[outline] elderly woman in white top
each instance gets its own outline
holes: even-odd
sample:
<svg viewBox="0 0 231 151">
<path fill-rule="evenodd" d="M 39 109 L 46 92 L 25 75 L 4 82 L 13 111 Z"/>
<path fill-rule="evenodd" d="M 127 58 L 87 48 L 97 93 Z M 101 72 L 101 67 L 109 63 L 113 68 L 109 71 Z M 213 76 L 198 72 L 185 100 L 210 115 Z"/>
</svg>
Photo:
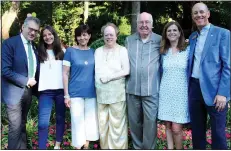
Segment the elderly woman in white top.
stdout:
<svg viewBox="0 0 231 151">
<path fill-rule="evenodd" d="M 121 46 L 116 43 L 118 32 L 119 34 L 118 28 L 112 23 L 108 23 L 102 27 L 101 31 L 103 35 L 105 45 L 97 49 L 95 53 L 95 79 L 96 89 L 98 108 L 99 130 L 100 134 L 100 143 L 101 149 L 128 149 L 128 138 L 126 109 L 125 88 L 125 76 L 129 74 L 130 69 L 127 50 L 125 47 Z"/>
</svg>

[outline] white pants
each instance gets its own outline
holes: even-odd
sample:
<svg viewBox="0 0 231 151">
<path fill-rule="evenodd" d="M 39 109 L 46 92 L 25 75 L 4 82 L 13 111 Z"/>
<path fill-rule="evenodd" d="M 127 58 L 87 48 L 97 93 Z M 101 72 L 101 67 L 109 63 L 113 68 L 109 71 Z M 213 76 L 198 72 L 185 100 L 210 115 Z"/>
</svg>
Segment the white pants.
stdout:
<svg viewBox="0 0 231 151">
<path fill-rule="evenodd" d="M 86 143 L 86 140 L 91 141 L 95 141 L 99 139 L 98 119 L 97 114 L 97 106 L 96 99 L 94 98 L 71 98 L 71 105 L 70 109 L 71 117 L 71 124 L 72 142 L 72 146 L 80 148 L 81 147 Z"/>
</svg>

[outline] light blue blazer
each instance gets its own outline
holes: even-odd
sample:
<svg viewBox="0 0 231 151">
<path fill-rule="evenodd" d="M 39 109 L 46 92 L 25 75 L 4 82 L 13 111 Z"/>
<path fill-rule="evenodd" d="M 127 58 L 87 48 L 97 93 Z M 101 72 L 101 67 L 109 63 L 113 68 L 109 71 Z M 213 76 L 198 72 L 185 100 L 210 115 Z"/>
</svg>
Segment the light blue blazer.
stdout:
<svg viewBox="0 0 231 151">
<path fill-rule="evenodd" d="M 214 104 L 213 103 L 216 95 L 221 95 L 226 97 L 228 102 L 230 99 L 230 31 L 226 29 L 215 26 L 211 24 L 204 47 L 201 58 L 200 65 L 200 74 L 199 72 L 200 85 L 203 97 L 205 102 L 208 106 L 213 106 Z M 190 45 L 189 64 L 189 70 L 188 75 L 189 81 L 192 74 L 192 73 L 194 54 L 196 44 L 197 36 L 197 32 L 194 32 L 190 35 L 189 40 Z"/>
</svg>

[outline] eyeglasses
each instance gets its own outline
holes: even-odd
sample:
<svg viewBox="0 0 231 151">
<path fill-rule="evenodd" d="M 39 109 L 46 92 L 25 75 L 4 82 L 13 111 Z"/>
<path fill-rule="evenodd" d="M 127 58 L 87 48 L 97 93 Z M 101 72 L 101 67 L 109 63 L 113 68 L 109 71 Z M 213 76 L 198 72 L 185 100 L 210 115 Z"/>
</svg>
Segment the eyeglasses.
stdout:
<svg viewBox="0 0 231 151">
<path fill-rule="evenodd" d="M 143 21 L 138 21 L 139 26 L 140 25 L 143 25 L 144 23 L 147 24 L 151 24 L 151 21 L 147 20 Z"/>
<path fill-rule="evenodd" d="M 36 29 L 34 29 L 28 26 L 29 32 L 35 31 L 33 32 L 38 33 L 40 31 Z"/>
</svg>

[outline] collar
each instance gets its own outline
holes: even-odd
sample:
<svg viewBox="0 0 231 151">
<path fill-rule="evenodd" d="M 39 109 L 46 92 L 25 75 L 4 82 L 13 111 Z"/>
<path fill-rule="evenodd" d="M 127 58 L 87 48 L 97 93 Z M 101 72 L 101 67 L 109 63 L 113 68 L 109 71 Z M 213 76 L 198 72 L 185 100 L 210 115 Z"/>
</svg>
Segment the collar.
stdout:
<svg viewBox="0 0 231 151">
<path fill-rule="evenodd" d="M 155 36 L 153 32 L 151 32 L 151 34 L 148 39 L 147 42 L 150 41 L 155 41 Z M 135 37 L 136 40 L 142 40 L 138 32 L 136 32 Z"/>
<path fill-rule="evenodd" d="M 23 44 L 28 44 L 28 40 L 26 40 L 22 33 L 20 34 Z"/>
<path fill-rule="evenodd" d="M 209 24 L 205 26 L 200 30 L 202 31 L 197 31 L 198 36 L 199 34 L 203 34 L 205 32 L 209 31 L 211 24 L 209 22 Z"/>
<path fill-rule="evenodd" d="M 202 30 L 204 30 L 208 31 L 210 28 L 210 24 L 211 26 L 210 22 L 209 24 L 202 28 Z"/>
</svg>

